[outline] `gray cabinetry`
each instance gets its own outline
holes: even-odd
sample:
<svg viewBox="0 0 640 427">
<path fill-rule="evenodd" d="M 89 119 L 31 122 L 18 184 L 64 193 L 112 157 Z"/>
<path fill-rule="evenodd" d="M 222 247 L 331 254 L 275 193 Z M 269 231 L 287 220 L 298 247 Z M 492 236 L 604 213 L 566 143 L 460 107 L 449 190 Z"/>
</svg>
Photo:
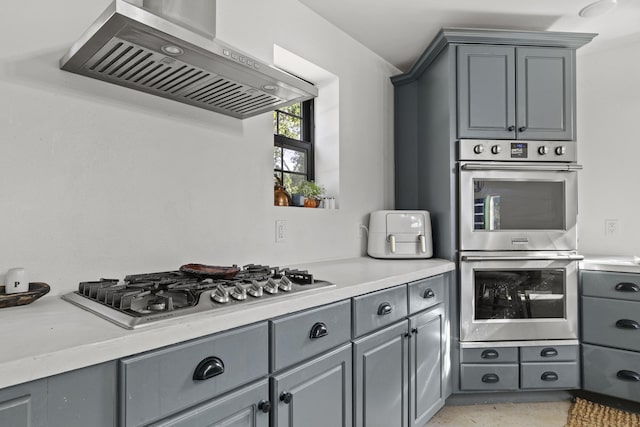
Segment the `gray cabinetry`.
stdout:
<svg viewBox="0 0 640 427">
<path fill-rule="evenodd" d="M 350 427 L 352 423 L 352 359 L 351 344 L 349 343 L 319 357 L 271 377 L 271 393 L 273 401 L 273 412 L 272 427 L 328 427 Z"/>
<path fill-rule="evenodd" d="M 458 138 L 552 140 L 574 140 L 575 104 L 575 93 L 574 50 L 566 48 L 554 48 L 472 45 L 460 45 L 457 52 L 458 70 Z"/>
<path fill-rule="evenodd" d="M 269 395 L 268 380 L 264 379 L 218 398 L 217 398 L 165 420 L 151 425 L 151 427 L 269 427 L 269 420 L 268 401 L 264 399 Z"/>
<path fill-rule="evenodd" d="M 123 359 L 120 363 L 121 411 L 122 427 L 141 426 L 160 419 L 253 381 L 268 375 L 268 329 L 266 321 L 201 339 Z"/>
<path fill-rule="evenodd" d="M 444 404 L 446 397 L 444 358 L 445 351 L 444 344 L 448 332 L 445 328 L 446 323 L 444 305 L 439 305 L 429 311 L 413 316 L 409 319 L 411 332 L 409 365 L 410 371 L 409 412 L 410 427 L 422 427 Z"/>
<path fill-rule="evenodd" d="M 23 427 L 47 427 L 46 415 L 47 403 L 46 379 L 35 381 L 0 390 L 0 426 Z"/>
<path fill-rule="evenodd" d="M 409 420 L 408 414 L 409 376 L 409 354 L 408 323 L 406 320 L 354 341 L 354 415 L 355 427 L 386 427 L 391 426 L 406 427 Z"/>
<path fill-rule="evenodd" d="M 583 360 L 583 389 L 590 391 L 640 402 L 640 274 L 593 271 L 581 271 L 581 287 L 583 346 L 582 356 Z"/>
</svg>

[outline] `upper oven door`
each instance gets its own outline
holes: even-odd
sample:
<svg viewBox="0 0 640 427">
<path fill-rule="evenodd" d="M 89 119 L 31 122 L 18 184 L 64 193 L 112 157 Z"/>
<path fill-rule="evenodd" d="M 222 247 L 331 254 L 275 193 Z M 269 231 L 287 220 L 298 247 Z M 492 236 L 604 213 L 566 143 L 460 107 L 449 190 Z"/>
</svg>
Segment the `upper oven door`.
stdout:
<svg viewBox="0 0 640 427">
<path fill-rule="evenodd" d="M 459 197 L 460 249 L 464 251 L 473 250 L 577 250 L 577 175 L 578 165 L 562 163 L 540 163 L 460 162 L 459 167 Z"/>
</svg>

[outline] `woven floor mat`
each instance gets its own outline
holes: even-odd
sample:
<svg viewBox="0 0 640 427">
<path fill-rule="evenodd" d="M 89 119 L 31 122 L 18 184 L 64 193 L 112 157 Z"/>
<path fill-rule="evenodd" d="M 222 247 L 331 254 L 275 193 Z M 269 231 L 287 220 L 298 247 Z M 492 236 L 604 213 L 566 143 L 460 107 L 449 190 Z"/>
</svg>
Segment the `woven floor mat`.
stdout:
<svg viewBox="0 0 640 427">
<path fill-rule="evenodd" d="M 616 409 L 579 398 L 576 398 L 569 411 L 568 420 L 566 427 L 640 427 L 640 415 L 633 413 L 621 411 Z"/>
</svg>

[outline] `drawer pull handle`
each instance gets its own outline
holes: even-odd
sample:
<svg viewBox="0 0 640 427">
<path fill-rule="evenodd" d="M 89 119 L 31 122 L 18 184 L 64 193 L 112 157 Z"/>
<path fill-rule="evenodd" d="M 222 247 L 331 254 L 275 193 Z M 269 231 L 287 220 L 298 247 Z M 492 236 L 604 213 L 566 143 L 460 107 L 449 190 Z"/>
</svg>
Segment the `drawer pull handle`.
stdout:
<svg viewBox="0 0 640 427">
<path fill-rule="evenodd" d="M 216 357 L 208 357 L 201 361 L 197 366 L 194 372 L 193 376 L 193 380 L 200 381 L 208 379 L 223 374 L 225 369 L 223 361 Z"/>
<path fill-rule="evenodd" d="M 558 355 L 558 351 L 554 348 L 545 348 L 543 349 L 542 349 L 540 354 L 542 358 L 543 357 L 554 357 Z"/>
<path fill-rule="evenodd" d="M 633 329 L 635 330 L 640 329 L 640 325 L 637 321 L 629 319 L 621 319 L 616 322 L 615 326 L 620 329 Z"/>
<path fill-rule="evenodd" d="M 499 357 L 499 353 L 495 350 L 491 349 L 489 350 L 484 350 L 481 354 L 481 358 L 484 359 L 495 359 Z"/>
<path fill-rule="evenodd" d="M 310 331 L 309 337 L 312 339 L 317 339 L 325 336 L 328 335 L 328 331 L 326 326 L 323 322 L 318 322 L 313 325 Z"/>
<path fill-rule="evenodd" d="M 381 316 L 387 315 L 391 313 L 392 312 L 392 308 L 391 304 L 385 302 L 385 303 L 380 304 L 379 308 L 378 306 L 377 314 Z"/>
<path fill-rule="evenodd" d="M 637 372 L 626 370 L 621 370 L 617 372 L 617 377 L 622 380 L 636 382 L 640 382 L 640 376 Z"/>
<path fill-rule="evenodd" d="M 280 395 L 280 401 L 284 402 L 282 403 L 289 404 L 292 400 L 293 395 L 289 392 L 282 392 Z"/>
<path fill-rule="evenodd" d="M 556 381 L 558 380 L 558 376 L 557 373 L 549 371 L 545 372 L 541 375 L 541 380 L 546 381 Z"/>
<path fill-rule="evenodd" d="M 499 381 L 499 377 L 497 374 L 491 373 L 489 374 L 487 374 L 483 375 L 481 381 L 484 383 L 498 383 Z"/>
<path fill-rule="evenodd" d="M 269 413 L 271 409 L 271 402 L 267 400 L 260 400 L 258 404 L 258 409 L 264 413 Z"/>
<path fill-rule="evenodd" d="M 423 295 L 424 300 L 425 299 L 429 299 L 435 297 L 435 295 L 434 291 L 430 288 L 428 289 L 426 289 Z"/>
<path fill-rule="evenodd" d="M 637 285 L 633 283 L 627 282 L 620 282 L 622 283 L 618 283 L 615 287 L 615 290 L 621 292 L 640 292 L 640 287 Z"/>
</svg>

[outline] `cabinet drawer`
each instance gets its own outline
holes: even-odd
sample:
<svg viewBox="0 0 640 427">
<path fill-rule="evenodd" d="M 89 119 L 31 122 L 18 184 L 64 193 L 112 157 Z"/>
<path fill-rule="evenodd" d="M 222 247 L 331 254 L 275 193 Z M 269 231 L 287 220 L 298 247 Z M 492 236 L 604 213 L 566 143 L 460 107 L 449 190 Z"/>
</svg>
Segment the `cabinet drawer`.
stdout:
<svg viewBox="0 0 640 427">
<path fill-rule="evenodd" d="M 416 313 L 442 302 L 444 297 L 445 288 L 445 280 L 443 275 L 433 277 L 410 283 L 408 286 L 409 310 L 410 314 Z"/>
<path fill-rule="evenodd" d="M 461 350 L 461 363 L 518 363 L 518 347 L 504 347 L 488 348 L 465 348 Z"/>
<path fill-rule="evenodd" d="M 292 314 L 270 321 L 271 335 L 271 368 L 273 372 L 302 361 L 335 347 L 350 340 L 351 336 L 351 308 L 349 299 L 313 309 Z"/>
<path fill-rule="evenodd" d="M 354 336 L 358 337 L 372 331 L 388 325 L 407 316 L 407 289 L 406 285 L 403 285 L 353 298 Z"/>
<path fill-rule="evenodd" d="M 582 297 L 582 325 L 584 342 L 603 345 L 636 351 L 640 351 L 640 303 L 626 301 L 587 297 Z"/>
<path fill-rule="evenodd" d="M 461 390 L 517 390 L 519 385 L 518 364 L 461 364 Z"/>
<path fill-rule="evenodd" d="M 563 389 L 570 389 L 579 388 L 580 384 L 579 367 L 577 360 L 572 362 L 534 363 L 529 362 L 521 364 L 520 368 L 521 384 L 521 389 L 548 389 L 552 388 Z"/>
<path fill-rule="evenodd" d="M 562 346 L 545 346 L 523 347 L 520 348 L 520 362 L 547 362 L 570 361 L 577 361 L 579 353 L 579 345 L 564 345 Z"/>
<path fill-rule="evenodd" d="M 264 376 L 268 375 L 268 330 L 267 323 L 263 322 L 205 338 L 120 360 L 120 380 L 122 393 L 120 397 L 122 424 L 126 427 L 140 426 L 172 414 Z M 207 379 L 193 379 L 197 371 L 206 369 L 208 365 L 211 376 Z"/>
<path fill-rule="evenodd" d="M 583 362 L 583 389 L 594 392 L 630 400 L 640 402 L 640 354 L 628 351 L 600 347 L 587 344 L 583 344 L 582 348 Z"/>
<path fill-rule="evenodd" d="M 582 271 L 581 275 L 582 281 L 582 295 L 587 296 L 601 297 L 634 301 L 640 301 L 640 274 L 591 271 Z"/>
</svg>

